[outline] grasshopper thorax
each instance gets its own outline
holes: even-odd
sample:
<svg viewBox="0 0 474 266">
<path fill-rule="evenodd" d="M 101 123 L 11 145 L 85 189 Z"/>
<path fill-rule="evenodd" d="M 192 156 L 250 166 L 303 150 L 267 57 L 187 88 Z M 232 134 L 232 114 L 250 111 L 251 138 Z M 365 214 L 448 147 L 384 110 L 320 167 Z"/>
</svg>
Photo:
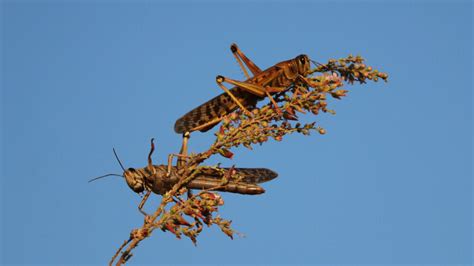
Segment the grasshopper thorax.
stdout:
<svg viewBox="0 0 474 266">
<path fill-rule="evenodd" d="M 142 173 L 133 168 L 127 168 L 129 169 L 125 170 L 123 175 L 128 185 L 134 192 L 139 193 L 143 192 L 145 189 L 145 187 L 143 173 Z"/>
</svg>

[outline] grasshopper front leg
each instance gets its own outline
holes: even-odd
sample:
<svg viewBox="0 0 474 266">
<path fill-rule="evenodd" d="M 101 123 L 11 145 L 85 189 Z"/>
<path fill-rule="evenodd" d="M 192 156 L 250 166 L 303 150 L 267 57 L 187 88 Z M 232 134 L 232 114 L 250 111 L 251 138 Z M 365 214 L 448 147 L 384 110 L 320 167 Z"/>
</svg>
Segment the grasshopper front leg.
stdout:
<svg viewBox="0 0 474 266">
<path fill-rule="evenodd" d="M 147 192 L 142 199 L 138 207 L 139 211 L 145 216 L 149 216 L 143 209 L 143 208 L 151 193 L 151 191 L 147 191 Z"/>
<path fill-rule="evenodd" d="M 147 168 L 149 172 L 152 176 L 153 175 L 156 173 L 156 170 L 153 165 L 152 160 L 152 155 L 154 151 L 155 148 L 154 143 L 154 138 L 151 139 L 151 144 L 150 151 L 148 157 L 148 163 Z M 144 210 L 143 212 L 143 208 L 151 193 L 151 192 L 149 189 L 142 199 L 138 207 L 139 210 L 143 215 L 148 216 L 148 215 Z"/>
<path fill-rule="evenodd" d="M 181 148 L 179 154 L 184 155 L 182 156 L 187 156 L 187 147 L 188 141 L 190 137 L 190 132 L 185 132 L 183 135 L 182 147 Z M 177 167 L 180 167 L 182 164 L 183 162 L 180 157 L 177 162 Z M 168 163 L 170 166 L 170 158 L 168 158 Z M 172 158 L 171 159 L 172 161 Z"/>
</svg>

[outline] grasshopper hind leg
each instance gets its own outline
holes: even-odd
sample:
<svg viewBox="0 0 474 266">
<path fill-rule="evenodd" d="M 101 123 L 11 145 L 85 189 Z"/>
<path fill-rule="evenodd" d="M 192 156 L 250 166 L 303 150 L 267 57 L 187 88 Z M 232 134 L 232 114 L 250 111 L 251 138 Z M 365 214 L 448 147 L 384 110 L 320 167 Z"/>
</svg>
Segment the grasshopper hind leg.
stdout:
<svg viewBox="0 0 474 266">
<path fill-rule="evenodd" d="M 233 43 L 230 47 L 231 51 L 239 64 L 245 75 L 248 80 L 250 77 L 248 73 L 243 64 L 244 63 L 254 76 L 262 72 L 262 70 L 241 51 L 237 45 L 238 44 Z"/>
<path fill-rule="evenodd" d="M 178 157 L 177 166 L 178 168 L 182 166 L 183 162 L 184 164 L 183 158 L 187 156 L 188 150 L 188 143 L 190 136 L 190 132 L 185 132 L 183 135 L 182 145 L 179 154 L 180 156 Z M 168 169 L 170 169 L 171 165 L 171 162 L 168 162 Z M 169 172 L 171 171 L 167 171 Z"/>
<path fill-rule="evenodd" d="M 143 209 L 143 208 L 151 193 L 151 191 L 147 191 L 147 192 L 142 199 L 138 207 L 139 211 L 145 216 L 149 216 Z"/>
</svg>

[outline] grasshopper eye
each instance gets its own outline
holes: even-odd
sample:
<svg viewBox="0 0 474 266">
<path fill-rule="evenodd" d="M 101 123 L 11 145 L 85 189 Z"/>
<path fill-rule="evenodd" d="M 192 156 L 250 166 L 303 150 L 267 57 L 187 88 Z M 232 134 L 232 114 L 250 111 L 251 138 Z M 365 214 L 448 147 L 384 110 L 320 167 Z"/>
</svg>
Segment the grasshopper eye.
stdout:
<svg viewBox="0 0 474 266">
<path fill-rule="evenodd" d="M 300 62 L 303 63 L 305 63 L 306 60 L 304 56 L 301 56 L 300 58 Z"/>
</svg>

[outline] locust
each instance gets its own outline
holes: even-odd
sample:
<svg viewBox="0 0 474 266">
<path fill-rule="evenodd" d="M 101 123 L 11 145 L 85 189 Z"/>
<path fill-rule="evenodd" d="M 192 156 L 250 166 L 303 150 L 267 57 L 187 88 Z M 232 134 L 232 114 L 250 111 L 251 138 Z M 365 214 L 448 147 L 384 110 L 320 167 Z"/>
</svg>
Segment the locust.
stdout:
<svg viewBox="0 0 474 266">
<path fill-rule="evenodd" d="M 216 78 L 217 85 L 225 92 L 195 108 L 184 115 L 175 122 L 174 129 L 176 133 L 181 133 L 197 131 L 206 132 L 212 128 L 221 121 L 224 116 L 240 108 L 245 112 L 249 113 L 248 109 L 256 107 L 257 102 L 267 97 L 276 105 L 273 101 L 272 95 L 287 90 L 294 83 L 299 81 L 306 85 L 311 83 L 304 77 L 310 72 L 310 58 L 306 55 L 302 54 L 292 59 L 280 62 L 263 71 L 249 59 L 245 55 L 236 44 L 231 44 L 231 50 L 244 73 L 247 78 L 245 81 L 238 81 L 219 75 Z M 225 82 L 234 85 L 230 90 L 223 84 Z M 251 78 L 243 64 L 252 72 L 253 76 Z"/>
<path fill-rule="evenodd" d="M 278 174 L 270 169 L 262 168 L 225 168 L 203 167 L 192 181 L 185 185 L 187 189 L 218 191 L 242 194 L 247 195 L 255 195 L 264 193 L 265 191 L 259 184 L 276 178 Z M 114 175 L 123 177 L 130 188 L 136 193 L 140 194 L 145 193 L 145 194 L 138 208 L 144 215 L 143 207 L 146 201 L 152 192 L 156 194 L 163 195 L 171 189 L 182 178 L 180 168 L 172 165 L 172 161 L 173 157 L 183 156 L 179 154 L 170 154 L 167 165 L 154 165 L 151 157 L 154 151 L 154 143 L 152 138 L 150 152 L 148 156 L 148 166 L 141 168 L 131 168 L 125 169 L 114 149 L 114 154 L 119 164 L 123 171 L 123 175 L 113 174 L 103 175 L 90 180 L 89 182 L 108 176 Z M 229 176 L 238 176 L 238 179 L 230 179 L 223 183 L 223 179 Z M 232 173 L 232 175 L 227 175 L 227 173 Z"/>
<path fill-rule="evenodd" d="M 292 59 L 280 62 L 270 67 L 263 71 L 242 52 L 236 44 L 231 44 L 230 49 L 247 79 L 244 81 L 239 81 L 219 75 L 216 78 L 217 85 L 225 92 L 210 100 L 188 112 L 176 121 L 174 127 L 175 133 L 183 133 L 183 143 L 181 151 L 182 155 L 186 153 L 187 140 L 190 132 L 197 131 L 205 132 L 209 130 L 219 123 L 226 115 L 240 108 L 246 113 L 250 114 L 248 109 L 252 109 L 256 107 L 257 102 L 263 100 L 266 96 L 270 99 L 276 110 L 281 113 L 272 95 L 288 90 L 291 85 L 297 82 L 311 86 L 310 82 L 306 77 L 310 70 L 310 60 L 308 56 L 304 54 L 299 55 Z M 222 83 L 228 83 L 235 86 L 229 89 Z M 253 76 L 249 75 L 244 65 L 249 69 Z"/>
</svg>

